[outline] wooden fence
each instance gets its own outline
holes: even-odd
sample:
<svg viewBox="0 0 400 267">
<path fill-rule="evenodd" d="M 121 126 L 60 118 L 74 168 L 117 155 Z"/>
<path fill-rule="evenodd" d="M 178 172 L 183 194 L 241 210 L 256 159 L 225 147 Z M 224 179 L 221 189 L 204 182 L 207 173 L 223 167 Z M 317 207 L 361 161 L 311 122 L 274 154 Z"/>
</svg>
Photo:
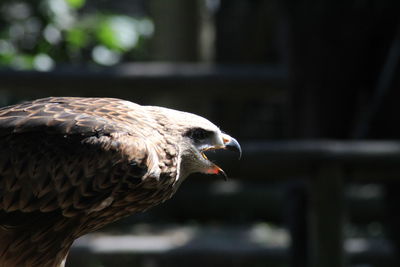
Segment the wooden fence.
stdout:
<svg viewBox="0 0 400 267">
<path fill-rule="evenodd" d="M 29 99 L 53 95 L 88 96 L 110 96 L 123 98 L 146 104 L 159 104 L 207 115 L 216 120 L 231 132 L 238 133 L 239 137 L 246 125 L 243 121 L 247 116 L 241 114 L 245 102 L 260 99 L 276 99 L 283 102 L 286 94 L 286 71 L 269 67 L 241 66 L 221 66 L 178 64 L 133 64 L 107 69 L 65 69 L 47 73 L 31 72 L 0 71 L 0 93 L 4 104 L 15 102 L 19 99 Z M 397 178 L 400 170 L 400 143 L 367 141 L 353 142 L 340 142 L 332 140 L 318 141 L 287 141 L 281 140 L 269 141 L 265 139 L 277 137 L 258 134 L 256 142 L 248 133 L 243 143 L 243 157 L 241 161 L 226 160 L 225 156 L 219 159 L 231 175 L 240 179 L 261 179 L 265 181 L 284 181 L 288 179 L 306 179 L 311 185 L 311 197 L 309 215 L 312 267 L 335 267 L 346 266 L 347 262 L 344 250 L 343 226 L 345 205 L 343 195 L 343 191 L 348 181 L 366 181 L 379 182 Z M 255 118 L 252 127 L 258 122 Z M 213 112 L 217 105 L 219 111 Z M 280 114 L 284 119 L 284 110 Z"/>
</svg>

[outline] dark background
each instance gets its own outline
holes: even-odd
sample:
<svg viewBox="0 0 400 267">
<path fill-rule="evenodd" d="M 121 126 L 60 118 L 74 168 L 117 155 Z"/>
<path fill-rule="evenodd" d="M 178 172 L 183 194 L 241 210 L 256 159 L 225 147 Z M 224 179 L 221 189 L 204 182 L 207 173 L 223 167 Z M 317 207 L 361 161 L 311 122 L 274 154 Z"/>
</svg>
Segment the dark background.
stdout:
<svg viewBox="0 0 400 267">
<path fill-rule="evenodd" d="M 397 140 L 399 136 L 399 110 L 400 2 L 357 0 L 344 1 L 244 0 L 104 0 L 100 1 L 78 0 L 2 0 L 0 6 L 0 103 L 4 105 L 45 96 L 103 96 L 124 98 L 140 104 L 159 105 L 197 113 L 210 119 L 243 144 L 243 159 L 239 162 L 228 154 L 220 160 L 231 179 L 226 184 L 215 177 L 196 175 L 187 180 L 174 199 L 144 214 L 132 216 L 78 241 L 71 253 L 68 266 L 328 266 L 315 259 L 314 227 L 313 220 L 314 181 L 321 162 L 304 156 L 317 144 L 319 151 L 329 148 L 325 140 L 345 141 L 345 148 L 360 140 Z M 399 266 L 397 248 L 399 233 L 397 170 L 393 167 L 393 179 L 384 179 L 387 166 L 370 180 L 354 175 L 352 164 L 346 162 L 340 177 L 343 187 L 339 194 L 325 200 L 332 208 L 339 207 L 341 212 L 322 210 L 325 220 L 342 222 L 339 261 L 329 251 L 320 255 L 334 266 Z M 278 159 L 259 156 L 266 142 L 282 153 Z M 321 244 L 324 249 L 337 250 L 328 234 Z M 357 168 L 367 174 L 374 161 L 358 163 Z M 354 160 L 372 153 L 361 144 L 362 151 Z M 299 152 L 292 146 L 290 142 L 301 142 Z M 281 171 L 270 171 L 275 165 L 283 166 Z"/>
</svg>

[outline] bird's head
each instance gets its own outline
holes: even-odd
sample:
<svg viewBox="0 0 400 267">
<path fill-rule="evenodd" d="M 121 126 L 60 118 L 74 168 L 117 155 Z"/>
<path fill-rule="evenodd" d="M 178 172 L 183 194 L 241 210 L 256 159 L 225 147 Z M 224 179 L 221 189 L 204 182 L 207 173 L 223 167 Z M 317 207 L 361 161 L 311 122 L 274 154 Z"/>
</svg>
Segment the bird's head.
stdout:
<svg viewBox="0 0 400 267">
<path fill-rule="evenodd" d="M 180 166 L 179 174 L 180 178 L 184 178 L 190 174 L 198 172 L 209 174 L 222 174 L 226 178 L 225 172 L 218 166 L 207 158 L 205 151 L 226 149 L 234 151 L 238 153 L 240 158 L 242 151 L 240 146 L 236 139 L 221 131 L 215 124 L 204 118 L 194 114 L 164 108 L 154 107 L 150 108 L 156 108 L 162 118 L 158 121 L 168 122 L 163 126 L 171 133 L 171 137 L 179 148 Z"/>
<path fill-rule="evenodd" d="M 238 142 L 233 137 L 221 132 L 215 125 L 211 124 L 206 127 L 193 126 L 186 129 L 182 133 L 181 150 L 182 148 L 181 161 L 181 171 L 191 174 L 190 173 L 198 172 L 210 174 L 221 174 L 226 177 L 225 172 L 218 166 L 207 158 L 205 151 L 225 149 L 236 151 L 241 155 L 241 148 Z"/>
</svg>

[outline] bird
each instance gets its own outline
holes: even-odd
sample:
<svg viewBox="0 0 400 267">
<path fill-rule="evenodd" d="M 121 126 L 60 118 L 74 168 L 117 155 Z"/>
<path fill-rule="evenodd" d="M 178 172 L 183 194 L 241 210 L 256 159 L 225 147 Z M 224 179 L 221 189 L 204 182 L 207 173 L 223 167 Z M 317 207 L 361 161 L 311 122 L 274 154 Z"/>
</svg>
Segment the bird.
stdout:
<svg viewBox="0 0 400 267">
<path fill-rule="evenodd" d="M 142 212 L 171 198 L 185 179 L 192 173 L 219 174 L 226 175 L 222 169 L 206 157 L 205 151 L 226 149 L 242 153 L 241 147 L 236 139 L 223 132 L 209 120 L 194 114 L 156 106 L 147 106 L 116 98 L 49 97 L 0 108 L 0 266 L 32 266 L 55 267 L 64 266 L 69 250 L 75 239 L 115 221 L 138 212 Z"/>
</svg>

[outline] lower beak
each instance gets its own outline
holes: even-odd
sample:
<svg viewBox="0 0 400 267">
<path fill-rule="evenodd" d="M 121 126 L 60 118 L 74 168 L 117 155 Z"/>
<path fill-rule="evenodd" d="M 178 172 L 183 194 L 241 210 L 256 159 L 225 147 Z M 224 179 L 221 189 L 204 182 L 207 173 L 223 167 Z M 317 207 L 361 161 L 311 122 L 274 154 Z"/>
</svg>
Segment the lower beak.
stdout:
<svg viewBox="0 0 400 267">
<path fill-rule="evenodd" d="M 223 149 L 230 150 L 239 153 L 239 159 L 241 158 L 242 152 L 241 147 L 237 140 L 234 138 L 226 134 L 223 134 L 223 145 L 218 147 L 212 147 L 206 150 L 210 150 Z M 223 176 L 225 180 L 227 180 L 227 176 L 223 170 L 218 166 L 214 164 L 213 163 L 212 167 L 207 170 L 207 173 L 212 174 L 218 174 Z M 202 153 L 202 155 L 207 161 L 208 159 L 204 153 Z"/>
</svg>

